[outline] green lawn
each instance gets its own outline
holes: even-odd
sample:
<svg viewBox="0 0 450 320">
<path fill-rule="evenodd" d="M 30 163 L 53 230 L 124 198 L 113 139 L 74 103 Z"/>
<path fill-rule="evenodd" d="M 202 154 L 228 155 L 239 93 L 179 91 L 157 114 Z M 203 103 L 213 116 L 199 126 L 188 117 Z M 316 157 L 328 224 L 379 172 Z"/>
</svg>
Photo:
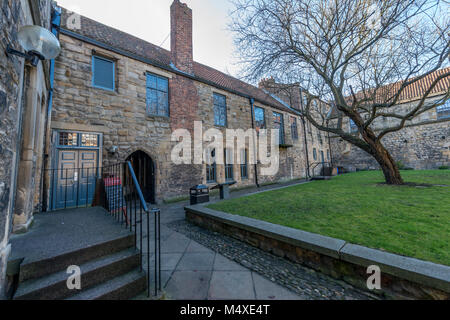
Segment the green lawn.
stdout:
<svg viewBox="0 0 450 320">
<path fill-rule="evenodd" d="M 349 242 L 408 256 L 443 264 L 450 265 L 450 187 L 424 187 L 379 185 L 384 181 L 381 171 L 355 173 L 339 176 L 330 181 L 317 181 L 306 184 L 221 202 L 208 206 L 213 209 L 241 215 L 345 240 Z M 446 185 L 450 186 L 450 170 L 434 170 L 430 171 L 401 171 L 406 182 Z"/>
</svg>

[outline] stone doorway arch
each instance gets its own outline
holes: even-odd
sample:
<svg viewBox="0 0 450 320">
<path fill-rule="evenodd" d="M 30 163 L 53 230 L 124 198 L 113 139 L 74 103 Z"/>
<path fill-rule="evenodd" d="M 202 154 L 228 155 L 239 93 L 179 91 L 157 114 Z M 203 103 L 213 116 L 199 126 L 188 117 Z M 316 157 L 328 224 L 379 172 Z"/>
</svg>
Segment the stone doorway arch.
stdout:
<svg viewBox="0 0 450 320">
<path fill-rule="evenodd" d="M 139 183 L 142 190 L 143 195 L 146 201 L 152 204 L 156 204 L 155 193 L 156 195 L 155 170 L 155 164 L 152 158 L 146 153 L 144 151 L 138 150 L 130 155 L 126 160 L 131 162 L 134 172 L 135 170 L 136 177 Z"/>
</svg>

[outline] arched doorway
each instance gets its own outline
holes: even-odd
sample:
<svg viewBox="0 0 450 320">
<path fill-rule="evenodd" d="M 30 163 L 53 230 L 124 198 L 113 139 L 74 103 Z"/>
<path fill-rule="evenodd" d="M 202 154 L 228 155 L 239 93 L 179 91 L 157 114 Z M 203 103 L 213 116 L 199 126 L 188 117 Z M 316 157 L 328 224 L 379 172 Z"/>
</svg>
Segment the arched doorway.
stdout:
<svg viewBox="0 0 450 320">
<path fill-rule="evenodd" d="M 138 181 L 142 190 L 145 200 L 153 204 L 155 203 L 155 166 L 153 160 L 144 152 L 139 150 L 135 152 L 128 157 L 126 161 L 130 161 L 135 172 Z"/>
</svg>

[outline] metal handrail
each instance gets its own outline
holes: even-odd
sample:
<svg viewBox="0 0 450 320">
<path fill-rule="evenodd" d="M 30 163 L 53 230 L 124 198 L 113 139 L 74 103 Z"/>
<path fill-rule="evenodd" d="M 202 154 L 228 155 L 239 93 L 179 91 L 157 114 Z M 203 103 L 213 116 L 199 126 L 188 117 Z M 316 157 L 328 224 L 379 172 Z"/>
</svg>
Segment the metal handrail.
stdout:
<svg viewBox="0 0 450 320">
<path fill-rule="evenodd" d="M 134 170 L 130 161 L 128 161 L 127 164 L 132 178 L 139 197 L 142 205 L 144 209 L 144 211 L 148 213 L 149 211 L 141 189 L 135 174 Z"/>
</svg>

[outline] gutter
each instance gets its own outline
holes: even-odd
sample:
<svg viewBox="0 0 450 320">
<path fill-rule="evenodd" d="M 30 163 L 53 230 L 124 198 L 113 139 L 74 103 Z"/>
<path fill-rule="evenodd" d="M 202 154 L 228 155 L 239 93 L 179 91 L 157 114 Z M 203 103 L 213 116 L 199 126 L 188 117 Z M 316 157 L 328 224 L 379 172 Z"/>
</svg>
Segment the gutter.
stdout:
<svg viewBox="0 0 450 320">
<path fill-rule="evenodd" d="M 256 141 L 255 137 L 253 137 L 254 155 L 255 164 L 254 165 L 255 179 L 255 183 L 258 188 L 260 188 L 259 182 L 258 179 L 258 173 L 257 168 L 258 158 L 256 145 Z M 254 109 L 254 100 L 255 99 L 251 98 L 248 100 L 250 101 L 251 111 L 251 121 L 252 129 L 255 129 Z"/>
<path fill-rule="evenodd" d="M 45 182 L 45 173 L 47 169 L 47 161 L 48 157 L 47 148 L 49 125 L 51 121 L 52 107 L 53 99 L 54 81 L 55 63 L 55 59 L 50 61 L 50 68 L 49 72 L 50 82 L 48 98 L 48 102 L 47 113 L 44 138 L 43 158 L 43 168 L 41 172 L 41 191 L 42 211 L 47 211 L 48 207 L 47 200 L 47 186 Z M 51 24 L 51 32 L 59 39 L 61 20 L 61 9 L 55 5 L 52 7 Z"/>
</svg>

